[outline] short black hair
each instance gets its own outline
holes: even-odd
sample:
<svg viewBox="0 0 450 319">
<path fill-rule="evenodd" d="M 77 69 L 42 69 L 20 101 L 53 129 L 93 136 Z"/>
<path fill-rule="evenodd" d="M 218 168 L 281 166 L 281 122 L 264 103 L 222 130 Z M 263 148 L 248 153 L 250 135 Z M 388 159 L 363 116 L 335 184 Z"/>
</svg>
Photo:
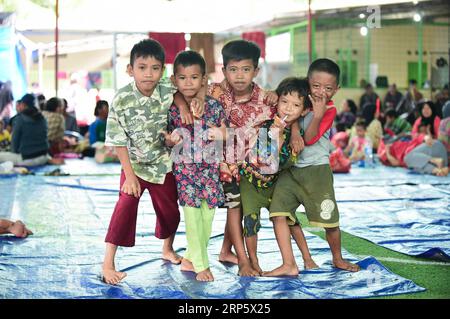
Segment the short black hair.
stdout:
<svg viewBox="0 0 450 319">
<path fill-rule="evenodd" d="M 94 115 L 97 116 L 99 115 L 99 111 L 104 107 L 109 107 L 109 105 L 107 101 L 103 100 L 100 100 L 96 102 L 95 110 L 94 111 Z"/>
<path fill-rule="evenodd" d="M 353 113 L 355 116 L 357 112 L 357 107 L 355 102 L 353 101 L 355 100 L 350 99 L 346 99 L 347 105 L 349 106 L 351 113 Z"/>
<path fill-rule="evenodd" d="M 334 76 L 336 80 L 336 84 L 339 84 L 340 76 L 340 69 L 338 65 L 333 61 L 329 59 L 325 58 L 320 58 L 312 62 L 308 69 L 307 75 L 308 79 L 310 79 L 313 72 L 324 72 L 330 74 Z"/>
<path fill-rule="evenodd" d="M 142 57 L 146 58 L 148 57 L 152 57 L 161 62 L 163 67 L 165 63 L 165 52 L 163 48 L 159 42 L 153 39 L 144 39 L 133 46 L 130 55 L 130 64 L 132 67 L 134 62 L 137 58 Z"/>
<path fill-rule="evenodd" d="M 311 108 L 312 106 L 311 102 L 308 96 L 310 93 L 310 89 L 308 81 L 306 78 L 292 77 L 288 77 L 281 81 L 276 89 L 276 94 L 280 97 L 289 93 L 295 92 L 300 96 L 298 97 L 303 97 L 303 101 L 304 109 Z"/>
<path fill-rule="evenodd" d="M 29 93 L 28 93 L 24 95 L 18 102 L 22 103 L 26 105 L 26 107 L 36 107 L 35 102 L 36 104 L 36 100 L 34 95 Z"/>
<path fill-rule="evenodd" d="M 367 127 L 367 125 L 365 120 L 361 119 L 362 120 L 358 120 L 355 124 L 355 127 L 363 127 L 365 130 Z"/>
<path fill-rule="evenodd" d="M 176 74 L 178 66 L 188 67 L 193 65 L 197 65 L 201 68 L 202 75 L 206 75 L 206 63 L 204 59 L 199 53 L 195 51 L 190 50 L 188 51 L 183 51 L 177 54 L 177 55 L 174 61 L 173 69 L 174 75 Z"/>
<path fill-rule="evenodd" d="M 62 106 L 62 100 L 56 97 L 51 97 L 46 103 L 45 111 L 46 110 L 50 112 L 56 112 L 57 108 L 60 106 Z"/>
<path fill-rule="evenodd" d="M 389 117 L 396 118 L 398 117 L 397 111 L 396 113 L 395 109 L 391 108 L 385 111 L 385 117 Z"/>
<path fill-rule="evenodd" d="M 257 44 L 253 42 L 244 40 L 235 40 L 227 43 L 222 49 L 221 54 L 222 52 L 223 64 L 225 68 L 231 60 L 239 61 L 248 59 L 252 60 L 255 70 L 258 66 L 259 59 L 261 54 L 261 51 Z"/>
</svg>

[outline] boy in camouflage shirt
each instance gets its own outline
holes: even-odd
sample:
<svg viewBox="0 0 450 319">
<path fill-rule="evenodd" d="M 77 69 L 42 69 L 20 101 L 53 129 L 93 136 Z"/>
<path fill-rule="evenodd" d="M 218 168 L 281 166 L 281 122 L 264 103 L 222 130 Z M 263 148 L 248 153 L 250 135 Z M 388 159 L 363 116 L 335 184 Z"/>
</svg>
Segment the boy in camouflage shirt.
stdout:
<svg viewBox="0 0 450 319">
<path fill-rule="evenodd" d="M 173 94 L 177 91 L 168 80 L 160 80 L 164 70 L 165 52 L 157 41 L 146 39 L 136 44 L 131 51 L 128 72 L 135 80 L 119 90 L 114 98 L 108 115 L 105 145 L 114 146 L 122 166 L 119 199 L 114 210 L 105 240 L 106 244 L 106 251 L 103 266 L 103 281 L 109 284 L 116 284 L 126 277 L 126 273 L 116 271 L 114 260 L 118 246 L 132 247 L 135 243 L 137 211 L 140 197 L 145 189 L 149 190 L 157 218 L 155 233 L 156 238 L 164 239 L 162 255 L 164 259 L 176 264 L 181 263 L 181 257 L 176 254 L 173 249 L 173 242 L 180 219 L 177 201 L 177 192 L 175 179 L 172 173 L 172 164 L 169 151 L 165 146 L 162 132 L 167 128 L 168 110 L 173 101 Z"/>
</svg>

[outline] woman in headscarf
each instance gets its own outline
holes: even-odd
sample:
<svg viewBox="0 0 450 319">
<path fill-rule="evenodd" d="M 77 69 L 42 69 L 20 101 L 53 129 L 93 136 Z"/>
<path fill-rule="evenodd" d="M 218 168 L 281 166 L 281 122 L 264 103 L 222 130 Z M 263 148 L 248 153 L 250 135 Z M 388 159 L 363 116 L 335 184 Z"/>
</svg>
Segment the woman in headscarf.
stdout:
<svg viewBox="0 0 450 319">
<path fill-rule="evenodd" d="M 430 134 L 435 140 L 438 136 L 439 129 L 440 123 L 440 118 L 436 114 L 434 103 L 430 101 L 426 101 L 419 104 L 418 107 L 420 116 L 415 122 L 412 129 L 412 134 L 415 135 L 421 133 Z M 425 132 L 420 132 L 420 127 L 422 127 Z"/>
</svg>

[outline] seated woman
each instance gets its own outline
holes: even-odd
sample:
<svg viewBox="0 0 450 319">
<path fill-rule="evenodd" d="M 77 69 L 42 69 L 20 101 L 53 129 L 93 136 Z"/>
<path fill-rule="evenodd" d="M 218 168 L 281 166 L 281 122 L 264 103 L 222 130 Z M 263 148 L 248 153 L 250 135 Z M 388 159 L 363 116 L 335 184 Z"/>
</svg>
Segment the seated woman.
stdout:
<svg viewBox="0 0 450 319">
<path fill-rule="evenodd" d="M 48 133 L 48 138 L 49 144 L 50 154 L 55 155 L 63 152 L 64 145 L 63 141 L 65 128 L 65 120 L 62 114 L 62 110 L 63 104 L 62 100 L 56 97 L 53 97 L 47 101 L 45 111 L 41 112 L 47 121 Z"/>
<path fill-rule="evenodd" d="M 449 172 L 447 150 L 443 143 L 438 140 L 433 139 L 431 135 L 426 135 L 422 144 L 412 150 L 405 156 L 404 161 L 407 167 L 419 173 L 426 174 L 432 174 L 438 176 L 447 176 Z"/>
<path fill-rule="evenodd" d="M 436 114 L 434 103 L 430 101 L 419 103 L 418 108 L 420 116 L 414 123 L 412 130 L 412 135 L 419 134 L 419 126 L 425 125 L 427 134 L 431 135 L 433 139 L 437 139 L 438 135 L 440 123 L 440 118 Z"/>
<path fill-rule="evenodd" d="M 24 104 L 24 110 L 18 114 L 13 123 L 11 148 L 12 152 L 0 152 L 0 162 L 11 161 L 14 165 L 23 166 L 36 166 L 43 165 L 47 163 L 56 164 L 60 164 L 63 162 L 56 159 L 52 159 L 48 154 L 47 125 L 46 120 L 41 113 L 35 106 L 35 100 L 34 96 L 30 94 L 26 94 L 21 100 Z"/>
<path fill-rule="evenodd" d="M 350 129 L 353 125 L 355 123 L 356 117 L 357 108 L 355 103 L 353 100 L 349 99 L 345 99 L 342 104 L 342 110 L 336 117 L 336 124 L 340 124 L 344 126 L 346 130 L 347 129 Z"/>
</svg>

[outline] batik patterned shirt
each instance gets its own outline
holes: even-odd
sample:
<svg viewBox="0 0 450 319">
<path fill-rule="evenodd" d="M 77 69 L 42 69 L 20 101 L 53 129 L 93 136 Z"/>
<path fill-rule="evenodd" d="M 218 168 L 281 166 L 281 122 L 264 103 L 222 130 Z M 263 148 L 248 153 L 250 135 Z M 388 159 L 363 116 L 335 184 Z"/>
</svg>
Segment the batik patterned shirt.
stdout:
<svg viewBox="0 0 450 319">
<path fill-rule="evenodd" d="M 238 129 L 233 133 L 236 135 L 243 135 L 247 141 L 253 140 L 259 129 L 267 120 L 273 119 L 277 111 L 276 104 L 270 106 L 265 98 L 266 92 L 259 87 L 256 83 L 252 84 L 253 88 L 250 97 L 247 99 L 236 100 L 232 87 L 225 80 L 223 89 L 221 84 L 216 83 L 209 85 L 208 90 L 209 95 L 218 100 L 222 104 L 227 119 L 231 128 Z M 225 156 L 226 161 L 232 163 L 239 162 L 244 159 L 240 151 L 241 147 L 237 144 L 238 138 L 234 142 L 227 141 L 227 150 Z M 243 154 L 248 154 L 249 150 L 249 144 L 245 143 L 243 149 Z M 234 158 L 230 158 L 230 154 L 234 154 Z"/>
<path fill-rule="evenodd" d="M 223 109 L 218 101 L 207 96 L 205 102 L 205 108 L 203 116 L 190 125 L 182 124 L 179 109 L 175 104 L 170 107 L 168 131 L 171 132 L 177 129 L 177 133 L 183 137 L 183 142 L 174 147 L 172 153 L 172 158 L 174 162 L 173 169 L 177 184 L 179 202 L 180 206 L 201 207 L 202 200 L 206 200 L 209 208 L 218 207 L 224 203 L 224 195 L 222 185 L 219 178 L 219 163 L 222 158 L 221 146 L 222 142 L 208 141 L 207 139 L 206 132 L 210 125 L 220 127 L 222 122 L 225 122 L 225 114 Z M 177 158 L 176 154 L 182 154 Z M 218 150 L 218 153 L 212 150 Z"/>
</svg>

